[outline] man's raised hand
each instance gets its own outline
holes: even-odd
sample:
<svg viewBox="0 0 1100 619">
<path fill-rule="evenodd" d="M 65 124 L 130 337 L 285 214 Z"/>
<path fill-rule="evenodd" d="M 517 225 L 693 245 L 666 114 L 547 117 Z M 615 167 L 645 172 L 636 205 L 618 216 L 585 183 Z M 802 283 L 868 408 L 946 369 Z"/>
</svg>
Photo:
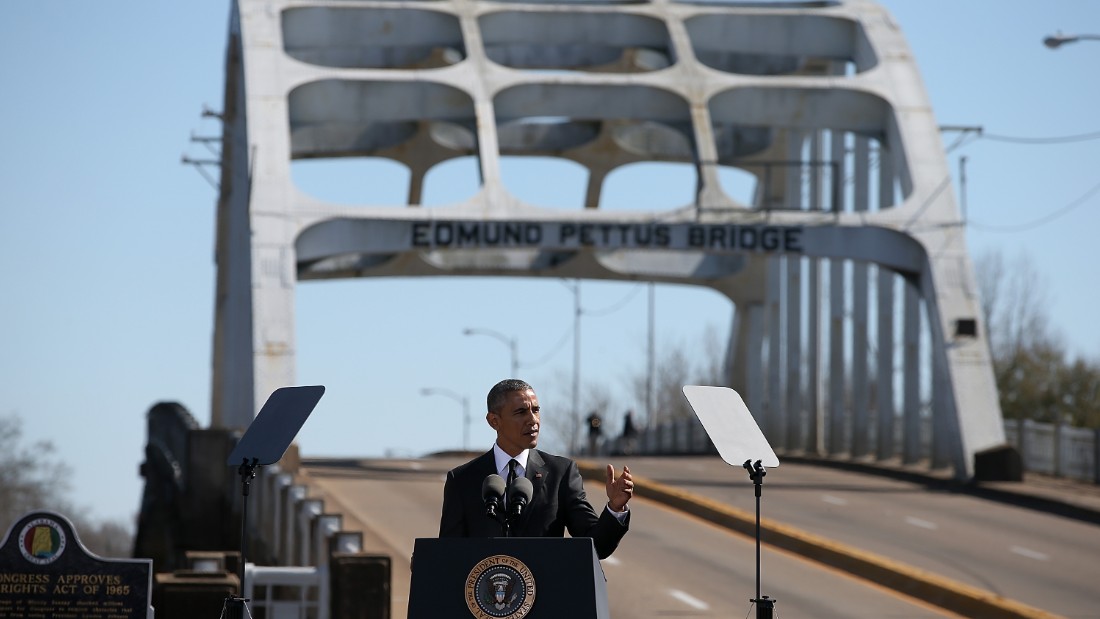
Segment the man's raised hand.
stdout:
<svg viewBox="0 0 1100 619">
<path fill-rule="evenodd" d="M 613 511 L 620 512 L 624 511 L 633 494 L 634 488 L 634 483 L 628 466 L 624 466 L 621 475 L 616 476 L 614 465 L 608 464 L 605 469 L 606 473 L 606 490 L 609 501 L 609 506 Z"/>
</svg>

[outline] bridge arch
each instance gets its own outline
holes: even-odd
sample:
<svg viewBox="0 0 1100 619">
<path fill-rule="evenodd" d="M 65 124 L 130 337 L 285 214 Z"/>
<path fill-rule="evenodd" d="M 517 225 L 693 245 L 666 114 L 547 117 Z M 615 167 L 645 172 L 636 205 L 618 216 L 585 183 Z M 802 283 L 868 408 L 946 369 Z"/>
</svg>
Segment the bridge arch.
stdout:
<svg viewBox="0 0 1100 619">
<path fill-rule="evenodd" d="M 770 8 L 687 3 L 509 6 L 443 0 L 420 12 L 378 11 L 361 7 L 299 7 L 291 0 L 239 0 L 234 4 L 227 68 L 223 185 L 219 200 L 213 420 L 216 426 L 244 427 L 257 403 L 276 387 L 295 383 L 294 288 L 306 279 L 457 274 L 584 278 L 689 283 L 718 289 L 737 306 L 728 374 L 779 449 L 952 465 L 960 478 L 972 475 L 976 453 L 1004 445 L 1003 429 L 972 271 L 936 125 L 903 37 L 871 2 L 789 3 Z M 391 157 L 411 169 L 406 207 L 333 204 L 296 190 L 288 172 L 293 159 L 347 157 Z M 685 163 L 696 170 L 692 202 L 662 211 L 599 208 L 602 187 L 609 171 L 639 161 Z M 518 199 L 501 180 L 503 156 L 561 157 L 581 164 L 590 172 L 584 205 L 574 210 L 544 208 Z M 476 156 L 480 187 L 474 196 L 432 209 L 419 208 L 425 173 L 441 161 Z M 544 25 L 609 28 L 608 47 L 588 50 L 576 41 L 535 36 Z M 723 167 L 742 169 L 758 179 L 752 202 L 745 205 L 724 193 L 719 177 Z M 932 432 L 923 429 L 921 382 L 933 384 Z M 714 28 L 749 33 L 729 50 L 716 47 Z M 922 340 L 930 345 L 931 371 L 919 362 Z M 514 36 L 509 28 L 531 28 L 531 36 Z"/>
</svg>

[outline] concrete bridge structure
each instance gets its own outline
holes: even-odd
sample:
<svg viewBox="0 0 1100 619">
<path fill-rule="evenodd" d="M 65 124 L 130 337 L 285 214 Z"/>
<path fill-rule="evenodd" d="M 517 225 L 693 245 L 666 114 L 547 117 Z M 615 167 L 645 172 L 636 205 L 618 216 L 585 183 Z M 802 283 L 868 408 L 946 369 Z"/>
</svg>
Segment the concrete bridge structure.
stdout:
<svg viewBox="0 0 1100 619">
<path fill-rule="evenodd" d="M 686 283 L 713 288 L 729 297 L 736 307 L 727 365 L 728 384 L 741 392 L 776 449 L 858 459 L 894 459 L 952 468 L 962 480 L 982 472 L 982 455 L 1005 447 L 1005 436 L 973 272 L 936 122 L 900 25 L 871 0 L 803 2 L 512 2 L 485 0 L 383 1 L 236 0 L 232 9 L 227 61 L 221 184 L 217 220 L 217 281 L 212 416 L 214 428 L 242 429 L 273 389 L 295 383 L 295 286 L 301 280 L 399 275 L 503 275 Z M 290 172 L 294 160 L 369 156 L 393 159 L 411 170 L 406 204 L 328 204 L 296 188 Z M 609 172 L 637 162 L 680 163 L 694 169 L 693 201 L 662 212 L 602 209 L 600 196 Z M 517 199 L 502 181 L 501 158 L 556 157 L 581 164 L 590 174 L 584 202 L 570 211 Z M 470 199 L 432 208 L 420 205 L 426 172 L 458 157 L 476 159 L 480 188 Z M 722 184 L 731 169 L 756 181 L 751 199 L 734 199 Z"/>
</svg>

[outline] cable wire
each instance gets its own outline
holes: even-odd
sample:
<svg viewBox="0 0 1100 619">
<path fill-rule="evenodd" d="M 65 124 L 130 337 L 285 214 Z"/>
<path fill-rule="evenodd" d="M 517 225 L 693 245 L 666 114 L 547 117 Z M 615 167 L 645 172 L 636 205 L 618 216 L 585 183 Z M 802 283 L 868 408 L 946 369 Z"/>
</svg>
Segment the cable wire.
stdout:
<svg viewBox="0 0 1100 619">
<path fill-rule="evenodd" d="M 1033 229 L 1050 222 L 1068 213 L 1085 202 L 1099 191 L 1100 193 L 1100 182 L 1088 190 L 1082 195 L 1065 206 L 1055 211 L 1030 222 L 1022 224 L 1010 225 L 987 225 L 969 221 L 968 225 L 981 230 L 997 232 L 1019 232 Z"/>
<path fill-rule="evenodd" d="M 642 284 L 638 283 L 624 297 L 615 303 L 601 310 L 582 310 L 582 316 L 599 317 L 611 314 L 622 308 L 634 298 L 642 288 Z"/>
<path fill-rule="evenodd" d="M 522 363 L 523 368 L 535 368 L 544 364 L 554 357 L 568 341 L 573 334 L 574 329 L 572 325 L 563 333 L 563 334 L 559 340 L 550 351 L 537 360 L 529 363 L 527 362 Z"/>
</svg>

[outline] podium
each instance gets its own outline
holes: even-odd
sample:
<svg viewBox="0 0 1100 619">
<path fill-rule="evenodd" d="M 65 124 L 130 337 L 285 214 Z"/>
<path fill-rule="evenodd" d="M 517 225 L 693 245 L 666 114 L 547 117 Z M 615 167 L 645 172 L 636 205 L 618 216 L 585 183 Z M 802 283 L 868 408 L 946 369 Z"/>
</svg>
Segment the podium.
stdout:
<svg viewBox="0 0 1100 619">
<path fill-rule="evenodd" d="M 609 619 L 605 576 L 590 538 L 421 538 L 414 541 L 408 619 L 425 619 L 474 617 L 478 619 Z"/>
</svg>

